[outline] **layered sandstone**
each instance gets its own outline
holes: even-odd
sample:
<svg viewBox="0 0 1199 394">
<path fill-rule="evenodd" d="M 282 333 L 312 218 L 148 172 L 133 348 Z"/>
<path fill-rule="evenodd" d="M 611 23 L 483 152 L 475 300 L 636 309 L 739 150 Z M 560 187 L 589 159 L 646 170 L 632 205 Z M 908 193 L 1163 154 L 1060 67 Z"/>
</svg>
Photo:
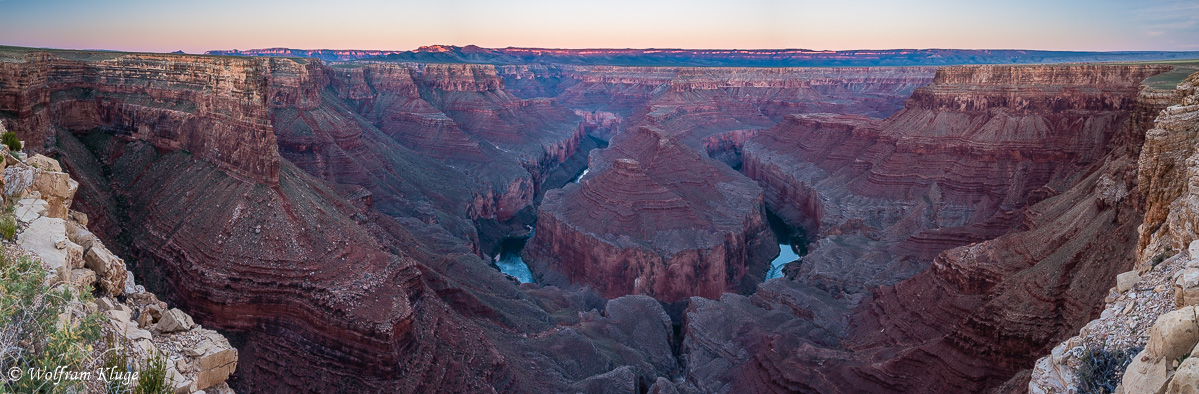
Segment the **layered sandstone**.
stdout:
<svg viewBox="0 0 1199 394">
<path fill-rule="evenodd" d="M 53 146 L 54 127 L 76 130 L 107 128 L 150 143 L 161 149 L 186 150 L 237 175 L 258 182 L 273 184 L 278 183 L 279 163 L 268 111 L 265 105 L 269 92 L 260 76 L 271 68 L 271 64 L 253 59 L 153 55 L 123 56 L 91 62 L 71 61 L 52 54 L 35 52 L 27 54 L 24 62 L 0 62 L 0 109 L 13 113 L 21 120 L 12 129 L 26 140 L 35 142 L 32 147 Z"/>
<path fill-rule="evenodd" d="M 494 188 L 526 207 L 536 185 L 513 188 L 471 171 L 429 149 L 411 149 L 366 117 L 377 102 L 384 111 L 400 100 L 424 100 L 413 108 L 439 114 L 482 146 L 523 146 L 510 153 L 494 148 L 500 164 L 510 159 L 511 179 L 529 179 L 569 154 L 578 129 L 573 113 L 546 100 L 513 100 L 484 68 L 468 79 L 452 72 L 413 79 L 413 69 L 376 69 L 382 76 L 340 71 L 313 61 L 115 54 L 79 59 L 47 54 L 3 66 L 17 75 L 3 77 L 5 122 L 35 149 L 48 145 L 63 161 L 63 169 L 80 178 L 75 199 L 89 215 L 98 236 L 107 240 L 151 286 L 203 324 L 236 333 L 241 351 L 233 386 L 249 391 L 360 390 L 535 391 L 549 386 L 561 391 L 617 370 L 633 384 L 655 380 L 677 369 L 670 350 L 671 329 L 660 304 L 635 299 L 609 303 L 586 292 L 524 292 L 481 260 L 472 214 L 499 216 L 496 202 L 472 211 L 474 202 Z M 196 116 L 184 101 L 164 101 L 172 97 L 204 97 L 215 102 L 235 102 L 238 94 L 253 98 L 243 111 L 215 111 L 213 123 L 234 115 L 264 124 L 272 149 L 240 152 L 228 158 L 226 148 L 194 151 L 182 142 L 220 137 L 189 128 L 170 128 L 172 119 Z M 123 73 L 139 78 L 109 79 L 95 88 L 70 76 L 121 63 Z M 227 67 L 256 84 L 237 89 L 217 90 L 194 80 L 223 84 Z M 45 63 L 58 74 L 43 84 L 21 84 L 23 73 L 37 72 Z M 597 351 L 587 364 L 557 350 L 565 347 Z M 252 171 L 255 162 L 280 163 L 275 177 Z M 130 131 L 122 117 L 146 120 L 148 135 Z M 150 97 L 114 94 L 148 87 L 164 87 Z M 512 122 L 504 134 L 485 135 L 491 122 Z M 529 364 L 554 371 L 545 375 L 524 367 Z M 106 269 L 101 287 L 116 286 Z M 243 130 L 230 144 L 259 132 Z M 30 104 L 45 96 L 51 97 L 49 105 Z M 376 99 L 391 88 L 392 98 Z M 201 359 L 199 370 L 213 366 Z M 604 312 L 579 314 L 594 308 Z"/>
<path fill-rule="evenodd" d="M 467 211 L 472 218 L 495 218 L 506 220 L 531 204 L 541 182 L 552 169 L 575 153 L 582 137 L 579 119 L 574 113 L 548 100 L 520 99 L 507 92 L 493 66 L 449 65 L 430 65 L 419 67 L 390 64 L 371 64 L 359 67 L 331 67 L 327 71 L 339 96 L 350 104 L 350 108 L 395 142 L 424 156 L 431 157 L 473 178 L 484 187 L 468 192 L 473 195 Z M 320 128 L 319 122 L 305 121 L 308 129 Z M 332 128 L 333 132 L 362 126 Z M 335 111 L 327 117 L 344 116 Z M 395 151 L 385 146 L 382 152 Z"/>
<path fill-rule="evenodd" d="M 110 54 L 84 58 L 49 54 L 0 65 L 0 114 L 36 151 L 52 146 L 79 184 L 75 200 L 95 220 L 91 227 L 138 271 L 163 279 L 147 281 L 205 325 L 237 332 L 242 343 L 234 385 L 249 390 L 571 391 L 603 388 L 813 390 L 978 390 L 999 385 L 1092 310 L 1100 276 L 1121 269 L 1117 246 L 1135 234 L 1137 187 L 1129 170 L 1139 134 L 1111 129 L 1144 117 L 1148 100 L 1132 99 L 1138 79 L 1155 71 L 1154 67 L 1096 66 L 950 68 L 933 80 L 931 69 L 743 69 L 537 65 L 494 66 L 365 62 L 326 64 L 309 60 Z M 588 286 L 601 293 L 511 282 L 482 260 L 484 237 L 504 236 L 485 222 L 520 219 L 561 162 L 578 159 L 587 132 L 614 140 L 612 149 L 595 153 L 582 182 L 547 194 L 527 258 L 546 282 Z M 772 280 L 746 297 L 761 278 L 775 245 L 763 218 L 762 202 L 823 239 L 799 267 L 798 281 Z M 696 294 L 683 321 L 671 321 L 658 301 L 643 296 L 603 299 L 637 293 L 675 302 Z M 703 154 L 730 152 L 733 163 L 746 145 L 746 170 L 764 189 Z M 681 329 L 683 372 L 673 355 L 674 329 Z M 910 276 L 931 264 L 933 269 L 870 294 L 866 290 Z M 832 110 L 841 115 L 788 114 Z"/>
<path fill-rule="evenodd" d="M 904 110 L 876 126 L 866 120 L 832 116 L 795 117 L 746 144 L 746 167 L 781 204 L 796 207 L 824 237 L 804 259 L 796 281 L 769 281 L 794 290 L 784 298 L 786 315 L 763 313 L 778 310 L 780 299 L 758 292 L 747 302 L 702 303 L 691 306 L 683 350 L 691 365 L 726 365 L 730 367 L 688 372 L 700 387 L 749 386 L 757 390 L 838 391 L 845 387 L 868 391 L 974 392 L 1022 382 L 1007 382 L 1093 314 L 1109 285 L 1106 279 L 1127 268 L 1140 219 L 1135 160 L 1144 130 L 1133 119 L 1162 108 L 1151 99 L 1138 98 L 1139 81 L 1163 68 L 1131 66 L 985 67 L 943 69 L 932 86 L 918 90 Z M 728 322 L 750 318 L 754 321 L 782 321 L 732 341 Z M 931 268 L 910 270 L 915 276 L 895 283 L 901 268 L 931 254 Z M 847 283 L 894 283 L 879 287 L 857 302 Z M 858 258 L 841 265 L 829 262 L 849 258 L 847 245 L 856 245 L 884 263 Z M 856 309 L 830 317 L 816 308 L 830 303 Z M 852 153 L 849 160 L 831 146 L 847 146 Z M 852 272 L 840 279 L 828 272 Z M 828 295 L 850 294 L 839 300 Z"/>
<path fill-rule="evenodd" d="M 607 298 L 627 294 L 646 294 L 664 301 L 678 301 L 691 296 L 718 297 L 722 293 L 748 290 L 764 275 L 767 260 L 777 254 L 776 245 L 765 220 L 760 189 L 730 169 L 701 155 L 662 131 L 649 128 L 641 128 L 616 136 L 610 148 L 592 153 L 590 172 L 580 182 L 548 193 L 540 208 L 537 231 L 527 247 L 525 255 L 537 275 L 552 283 L 559 282 L 559 275 L 572 283 L 589 285 Z"/>
<path fill-rule="evenodd" d="M 930 86 L 917 89 L 900 112 L 875 125 L 862 118 L 805 115 L 794 117 L 748 141 L 744 151 L 745 173 L 764 186 L 770 205 L 790 221 L 823 238 L 805 259 L 801 275 L 826 287 L 840 289 L 893 283 L 922 271 L 934 256 L 949 248 L 990 239 L 1019 228 L 1024 207 L 1060 193 L 1081 180 L 1080 173 L 1104 158 L 1116 133 L 1123 128 L 1135 103 L 1139 81 L 1163 69 L 1158 66 L 1038 66 L 1016 67 L 982 66 L 943 68 Z"/>
<path fill-rule="evenodd" d="M 1199 99 L 1195 96 L 1199 88 L 1199 77 L 1192 75 L 1180 84 L 1176 90 L 1159 93 L 1155 98 L 1161 102 L 1172 104 L 1156 117 L 1150 130 L 1146 133 L 1144 149 L 1139 159 L 1140 169 L 1139 175 L 1146 201 L 1145 222 L 1140 231 L 1140 242 L 1138 246 L 1138 261 L 1144 261 L 1159 255 L 1168 256 L 1185 249 L 1195 237 L 1196 210 L 1199 206 L 1199 201 L 1194 197 L 1199 190 L 1196 181 L 1196 149 L 1199 144 L 1195 131 L 1199 118 Z"/>
</svg>

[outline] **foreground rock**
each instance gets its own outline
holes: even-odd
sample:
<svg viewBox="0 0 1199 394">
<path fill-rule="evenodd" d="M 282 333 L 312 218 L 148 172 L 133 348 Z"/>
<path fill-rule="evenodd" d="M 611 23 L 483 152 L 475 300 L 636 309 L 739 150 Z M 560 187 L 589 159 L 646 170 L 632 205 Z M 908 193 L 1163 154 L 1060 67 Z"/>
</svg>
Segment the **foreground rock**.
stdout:
<svg viewBox="0 0 1199 394">
<path fill-rule="evenodd" d="M 777 245 L 764 217 L 761 189 L 722 164 L 705 157 L 657 129 L 640 128 L 615 137 L 610 148 L 592 153 L 589 173 L 580 182 L 548 193 L 539 211 L 537 231 L 526 247 L 525 256 L 535 273 L 548 283 L 569 283 L 589 285 L 608 298 L 629 294 L 645 294 L 669 303 L 693 296 L 716 298 L 725 292 L 749 291 L 764 275 L 768 259 L 778 254 Z"/>
<path fill-rule="evenodd" d="M 88 304 L 73 300 L 65 313 L 70 318 L 81 318 L 90 311 L 100 312 L 105 318 L 100 323 L 109 343 L 127 350 L 132 365 L 143 365 L 152 355 L 162 355 L 166 358 L 167 382 L 176 394 L 200 391 L 219 393 L 233 392 L 225 382 L 237 368 L 238 351 L 221 334 L 194 324 L 190 316 L 178 309 L 167 310 L 167 304 L 135 283 L 132 273 L 127 272 L 124 261 L 113 255 L 77 218 L 84 217 L 73 211 L 67 216 L 75 189 L 77 183 L 61 170 L 57 161 L 43 156 L 36 156 L 30 159 L 36 166 L 24 163 L 16 163 L 7 167 L 3 174 L 4 185 L 14 191 L 10 196 L 19 198 L 25 210 L 19 217 L 20 230 L 15 243 L 40 260 L 51 276 L 48 280 L 53 284 L 67 284 L 77 293 L 97 293 L 101 296 Z M 0 148 L 0 155 L 8 156 L 7 148 Z M 38 179 L 53 179 L 57 182 L 39 182 Z"/>
</svg>

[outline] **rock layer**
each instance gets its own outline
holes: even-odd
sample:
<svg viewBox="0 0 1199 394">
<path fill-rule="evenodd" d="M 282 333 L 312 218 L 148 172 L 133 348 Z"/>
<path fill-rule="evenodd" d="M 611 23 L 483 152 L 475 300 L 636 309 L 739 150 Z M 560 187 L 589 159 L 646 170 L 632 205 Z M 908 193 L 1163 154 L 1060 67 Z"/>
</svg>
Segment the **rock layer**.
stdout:
<svg viewBox="0 0 1199 394">
<path fill-rule="evenodd" d="M 746 173 L 764 175 L 759 182 L 799 181 L 793 185 L 765 186 L 767 195 L 805 215 L 815 215 L 813 224 L 824 238 L 804 259 L 797 281 L 778 280 L 767 283 L 794 289 L 783 301 L 793 306 L 783 309 L 773 306 L 781 301 L 754 295 L 749 303 L 695 303 L 689 311 L 683 351 L 690 365 L 722 366 L 707 371 L 692 369 L 688 375 L 705 388 L 731 384 L 760 391 L 838 391 L 975 392 L 1002 386 L 1063 337 L 1091 317 L 1108 287 L 1106 280 L 1126 266 L 1140 219 L 1135 160 L 1144 128 L 1133 120 L 1162 108 L 1149 99 L 1136 96 L 1139 81 L 1163 68 L 1134 66 L 984 67 L 944 69 L 932 85 L 917 91 L 904 110 L 876 126 L 866 120 L 832 116 L 796 117 L 746 143 Z M 934 253 L 929 270 L 912 270 L 914 277 L 872 290 L 864 299 L 814 298 L 808 293 L 841 295 L 848 278 L 832 279 L 823 272 L 848 269 L 860 276 L 880 269 L 828 265 L 837 254 L 817 251 L 845 247 L 845 232 L 868 242 L 856 245 L 915 258 Z M 740 332 L 736 322 L 754 315 L 781 320 L 770 328 L 730 341 L 728 332 Z M 852 312 L 830 316 L 816 309 L 829 303 L 854 308 Z M 849 160 L 831 146 L 844 146 L 861 153 Z M 896 208 L 873 209 L 895 201 L 910 201 Z M 801 159 L 770 156 L 767 152 L 793 155 Z M 957 165 L 995 160 L 993 165 Z M 793 176 L 801 168 L 808 178 Z M 868 143 L 853 142 L 864 135 Z"/>
<path fill-rule="evenodd" d="M 1135 102 L 1139 81 L 1164 69 L 1159 66 L 1116 67 L 1102 66 L 949 67 L 939 71 L 932 85 L 917 89 L 901 111 L 877 124 L 861 118 L 809 115 L 794 117 L 748 141 L 744 153 L 745 173 L 763 185 L 770 206 L 791 222 L 802 225 L 822 239 L 805 259 L 801 276 L 830 288 L 860 291 L 866 286 L 889 284 L 920 272 L 939 253 L 950 248 L 996 237 L 1020 228 L 1023 208 L 1058 194 L 1080 181 L 1086 169 L 1104 159 L 1116 134 L 1125 126 Z"/>
<path fill-rule="evenodd" d="M 580 135 L 575 114 L 547 100 L 515 100 L 487 67 L 453 68 L 423 75 L 420 68 L 379 67 L 358 76 L 352 71 L 291 59 L 258 59 L 58 52 L 32 55 L 24 62 L 4 63 L 2 121 L 38 150 L 47 145 L 80 180 L 75 200 L 87 211 L 98 236 L 107 240 L 147 282 L 203 324 L 234 332 L 241 351 L 234 387 L 246 391 L 328 391 L 346 387 L 362 391 L 504 391 L 567 390 L 575 383 L 616 370 L 645 383 L 678 369 L 670 351 L 672 333 L 661 306 L 652 301 L 606 301 L 586 292 L 524 292 L 482 261 L 473 221 L 503 217 L 502 206 L 525 210 L 536 190 L 533 180 L 570 154 Z M 406 116 L 403 112 L 417 113 L 411 135 L 449 125 L 498 155 L 479 168 L 507 177 L 507 184 L 429 149 L 408 147 L 399 130 L 371 121 L 374 114 Z M 264 126 L 271 147 L 251 152 L 238 138 L 258 135 L 259 129 L 243 129 L 224 147 L 192 151 L 223 140 L 191 128 L 170 128 L 200 115 L 226 122 L 231 117 Z M 194 111 L 183 97 L 244 104 L 242 111 Z M 74 75 L 91 75 L 95 70 L 134 77 L 105 79 L 102 86 Z M 584 366 L 573 355 L 554 351 L 566 347 L 596 351 Z M 257 81 L 249 85 L 214 90 L 199 79 L 226 86 L 226 79 Z M 279 163 L 274 175 L 243 163 Z M 132 131 L 127 119 L 148 119 L 144 132 Z M 433 127 L 418 122 L 424 112 L 442 120 Z M 50 204 L 30 204 L 29 212 L 47 212 Z M 483 135 L 497 124 L 510 127 L 501 134 Z M 176 330 L 187 320 L 173 319 L 162 328 Z M 48 68 L 53 77 L 23 82 Z M 223 368 L 220 362 L 200 360 L 201 368 Z M 541 374 L 524 368 L 526 364 L 555 373 Z M 594 308 L 604 313 L 580 314 Z"/>
<path fill-rule="evenodd" d="M 628 294 L 645 294 L 670 303 L 692 296 L 717 297 L 722 293 L 748 290 L 764 275 L 767 261 L 777 253 L 777 246 L 765 220 L 760 189 L 725 166 L 701 155 L 660 130 L 640 128 L 617 136 L 609 149 L 594 152 L 590 161 L 590 172 L 577 183 L 548 193 L 540 208 L 537 231 L 527 247 L 525 256 L 538 276 L 555 283 L 559 274 L 572 283 L 590 285 L 607 298 Z"/>
</svg>

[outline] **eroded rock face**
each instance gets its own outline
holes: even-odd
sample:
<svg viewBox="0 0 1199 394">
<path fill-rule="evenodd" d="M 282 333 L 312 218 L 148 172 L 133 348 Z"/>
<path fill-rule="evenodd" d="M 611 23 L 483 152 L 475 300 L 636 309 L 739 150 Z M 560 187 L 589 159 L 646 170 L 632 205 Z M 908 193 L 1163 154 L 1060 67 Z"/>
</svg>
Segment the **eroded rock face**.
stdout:
<svg viewBox="0 0 1199 394">
<path fill-rule="evenodd" d="M 1187 180 L 1196 163 L 1186 157 L 1193 149 L 1188 135 L 1199 129 L 1199 118 L 1189 114 L 1197 93 L 1194 87 L 1199 75 L 1194 73 L 1171 91 L 1142 91 L 1140 103 L 1152 103 L 1153 111 L 1142 111 L 1132 122 L 1147 130 L 1143 150 L 1140 154 L 1138 178 L 1140 192 L 1145 198 L 1144 223 L 1138 228 L 1139 242 L 1134 254 L 1124 262 L 1136 269 L 1116 275 L 1116 284 L 1107 298 L 1105 310 L 1059 347 L 1071 346 L 1112 351 L 1133 351 L 1138 348 L 1145 348 L 1131 358 L 1127 368 L 1113 376 L 1121 378 L 1123 392 L 1193 392 L 1196 382 L 1196 363 L 1189 359 L 1195 355 L 1196 329 L 1194 315 L 1195 289 L 1199 272 L 1199 241 L 1194 241 L 1196 233 L 1189 225 L 1191 211 L 1188 207 L 1195 194 Z M 1060 356 L 1056 355 L 1039 360 L 1029 385 L 1032 392 L 1068 392 L 1080 386 L 1079 379 L 1051 371 L 1067 369 L 1082 363 L 1081 356 L 1066 352 Z M 1186 248 L 1179 247 L 1190 240 Z"/>
<path fill-rule="evenodd" d="M 934 256 L 930 268 L 902 281 L 875 289 L 860 302 L 851 297 L 799 301 L 782 319 L 788 331 L 805 322 L 825 329 L 787 337 L 768 330 L 739 338 L 732 349 L 719 349 L 716 344 L 725 343 L 717 333 L 735 329 L 738 319 L 781 310 L 764 302 L 699 304 L 691 308 L 683 352 L 693 358 L 688 365 L 727 365 L 707 372 L 691 371 L 693 379 L 714 385 L 729 384 L 761 390 L 837 391 L 846 386 L 865 391 L 975 392 L 1007 384 L 1017 372 L 1033 367 L 1034 355 L 1043 354 L 1092 315 L 1116 274 L 1128 270 L 1141 214 L 1136 192 L 1136 159 L 1144 127 L 1129 119 L 1160 110 L 1161 105 L 1136 95 L 1140 80 L 1163 69 L 1151 67 L 1057 67 L 946 69 L 930 87 L 918 90 L 905 109 L 876 126 L 867 121 L 834 116 L 793 118 L 772 131 L 759 134 L 762 144 L 746 143 L 746 173 L 764 175 L 758 181 L 793 183 L 764 184 L 765 192 L 811 218 L 822 240 L 804 260 L 797 282 L 775 281 L 784 286 L 840 294 L 842 281 L 820 273 L 848 269 L 861 277 L 895 265 L 826 252 L 846 243 L 845 233 L 866 241 L 862 246 L 898 256 Z M 856 308 L 838 317 L 811 313 L 814 307 L 828 302 Z M 873 268 L 825 265 L 839 256 Z M 859 152 L 860 161 L 844 159 L 838 144 Z M 790 177 L 788 168 L 809 168 L 809 178 Z M 789 153 L 808 160 L 784 159 L 766 152 Z M 864 134 L 871 143 L 852 142 Z M 864 224 L 843 219 L 865 217 Z M 1090 88 L 1068 88 L 1077 82 Z M 1032 143 L 1048 139 L 1060 144 Z"/>
<path fill-rule="evenodd" d="M 803 225 L 820 240 L 805 259 L 800 276 L 829 288 L 858 292 L 872 286 L 890 284 L 922 271 L 935 256 L 950 248 L 993 238 L 1023 227 L 1022 209 L 1077 185 L 1089 167 L 1101 162 L 1129 118 L 1141 80 L 1164 69 L 1159 66 L 1121 67 L 1097 66 L 1040 66 L 1020 67 L 982 66 L 941 69 L 931 85 L 917 89 L 901 111 L 877 124 L 863 118 L 832 115 L 805 115 L 792 117 L 747 142 L 744 151 L 745 173 L 763 186 L 770 206 L 790 222 Z M 1102 181 L 1114 202 L 1123 198 L 1129 188 L 1120 175 Z"/>
<path fill-rule="evenodd" d="M 62 324 L 86 318 L 93 313 L 100 313 L 98 328 L 105 339 L 104 343 L 88 345 L 93 352 L 92 357 L 104 357 L 106 351 L 119 351 L 134 365 L 144 364 L 151 355 L 161 355 L 166 361 L 166 384 L 176 393 L 189 393 L 207 389 L 216 392 L 228 392 L 227 378 L 237 369 L 238 351 L 221 334 L 194 324 L 191 317 L 181 310 L 173 308 L 165 313 L 166 304 L 158 300 L 157 296 L 134 284 L 133 275 L 127 271 L 123 260 L 115 256 L 78 219 L 83 216 L 74 210 L 68 218 L 50 216 L 50 209 L 28 210 L 21 215 L 22 228 L 18 228 L 17 245 L 31 254 L 49 273 L 44 282 L 57 292 L 64 286 L 75 295 L 67 298 L 58 318 Z M 55 174 L 65 176 L 57 162 L 44 156 L 34 156 L 29 163 L 18 162 L 6 168 L 23 170 L 4 172 L 3 183 L 11 185 L 29 184 L 24 178 L 30 175 L 34 178 Z M 25 206 L 49 206 L 62 205 L 61 196 L 29 190 L 25 194 Z M 92 294 L 101 298 L 84 298 L 81 294 Z M 0 154 L 8 155 L 7 148 L 2 148 Z M 62 209 L 70 209 L 68 199 Z M 49 204 L 45 199 L 58 200 Z"/>
<path fill-rule="evenodd" d="M 327 70 L 340 97 L 346 100 L 350 107 L 396 143 L 465 173 L 482 187 L 467 188 L 471 181 L 441 181 L 448 185 L 460 185 L 471 197 L 467 213 L 472 219 L 491 218 L 507 220 L 530 205 L 544 177 L 559 164 L 575 153 L 582 137 L 579 119 L 573 112 L 550 100 L 540 99 L 520 99 L 507 92 L 494 67 L 482 65 L 427 65 L 418 67 L 393 64 L 373 64 L 355 68 L 333 67 Z M 301 113 L 305 127 L 331 134 L 346 134 L 362 127 L 354 124 L 325 127 Z M 382 148 L 370 147 L 365 149 L 382 150 L 381 156 L 396 155 L 385 143 Z M 342 116 L 339 110 L 320 115 L 325 118 Z M 383 197 L 394 193 L 378 193 Z"/>
<path fill-rule="evenodd" d="M 1145 221 L 1140 231 L 1139 261 L 1145 261 L 1158 256 L 1168 256 L 1185 249 L 1195 237 L 1195 213 L 1199 203 L 1195 197 L 1199 192 L 1199 178 L 1196 147 L 1199 140 L 1195 131 L 1199 126 L 1199 82 L 1199 76 L 1192 75 L 1173 91 L 1159 93 L 1155 99 L 1172 104 L 1157 116 L 1152 128 L 1146 134 L 1145 146 L 1139 159 L 1140 168 L 1139 177 L 1146 200 L 1146 212 Z"/>
<path fill-rule="evenodd" d="M 718 297 L 722 292 L 746 291 L 764 276 L 767 260 L 777 254 L 777 246 L 765 220 L 760 189 L 724 165 L 707 158 L 660 130 L 640 128 L 617 136 L 610 148 L 592 154 L 589 174 L 579 182 L 548 193 L 540 208 L 537 231 L 526 249 L 526 256 L 536 275 L 552 283 L 563 282 L 559 275 L 571 283 L 589 285 L 607 298 L 628 294 L 646 294 L 664 301 L 678 301 L 691 296 Z"/>
<path fill-rule="evenodd" d="M 62 131 L 45 141 L 56 149 L 65 170 L 79 177 L 78 199 L 94 233 L 78 226 L 63 228 L 80 242 L 94 245 L 98 238 L 125 240 L 112 249 L 134 263 L 133 270 L 163 279 L 149 283 L 200 324 L 239 333 L 240 354 L 233 385 L 246 391 L 357 390 L 391 391 L 400 386 L 415 391 L 565 391 L 578 382 L 619 368 L 645 383 L 678 369 L 671 352 L 672 332 L 661 306 L 650 300 L 616 302 L 606 309 L 604 300 L 585 292 L 524 292 L 481 260 L 472 220 L 501 217 L 501 207 L 526 208 L 536 188 L 533 180 L 569 152 L 578 127 L 557 128 L 576 115 L 546 100 L 516 100 L 501 90 L 502 84 L 483 67 L 433 73 L 409 91 L 399 73 L 366 84 L 342 83 L 357 78 L 319 64 L 285 59 L 235 59 L 235 75 L 257 83 L 224 90 L 189 84 L 192 78 L 228 64 L 219 58 L 113 54 L 104 58 L 138 78 L 104 80 L 105 85 L 93 87 L 66 77 L 98 67 L 94 63 L 44 56 L 58 70 L 46 85 L 20 85 L 21 78 L 4 75 L 5 109 L 21 115 L 11 123 L 25 139 L 41 142 L 39 131 L 57 125 Z M 395 84 L 396 101 L 425 99 L 419 89 L 438 89 L 421 108 L 439 111 L 472 141 L 502 154 L 491 163 L 516 163 L 495 173 L 514 181 L 506 183 L 439 157 L 431 148 L 418 151 L 374 125 L 365 102 L 391 112 L 392 104 L 363 93 L 384 91 L 387 83 Z M 227 150 L 205 151 L 169 141 L 198 140 L 197 129 L 169 127 L 174 119 L 196 116 L 184 98 L 204 97 L 217 102 L 234 101 L 255 107 L 215 112 L 257 118 L 272 132 L 272 149 L 236 154 L 261 156 L 229 158 Z M 180 384 L 206 384 L 232 371 L 220 353 L 198 352 L 176 371 L 189 377 Z M 175 331 L 184 327 L 166 305 L 147 301 L 143 313 L 124 324 Z M 18 211 L 33 221 L 51 211 L 48 202 L 24 204 Z M 263 177 L 238 163 L 279 162 L 275 177 Z M 509 122 L 509 134 L 482 137 L 470 134 L 496 122 Z M 126 118 L 147 119 L 147 129 L 150 136 L 129 130 Z M 79 268 L 62 271 L 83 286 L 106 279 L 74 274 Z M 594 350 L 584 365 L 563 347 Z M 52 96 L 50 106 L 25 105 L 41 95 Z M 20 74 L 41 63 L 5 65 Z M 505 153 L 494 147 L 523 145 L 519 152 Z M 108 109 L 119 109 L 125 118 L 109 116 Z M 538 140 L 560 130 L 562 138 Z M 543 374 L 525 365 L 558 372 Z M 161 92 L 141 87 L 171 87 Z M 507 141 L 510 136 L 535 140 Z"/>
<path fill-rule="evenodd" d="M 186 150 L 239 176 L 267 184 L 278 183 L 279 158 L 266 107 L 267 91 L 261 76 L 272 64 L 258 59 L 162 55 L 114 56 L 108 59 L 87 62 L 69 60 L 44 52 L 29 53 L 24 62 L 6 62 L 0 65 L 0 108 L 16 113 L 20 120 L 13 129 L 33 149 L 54 145 L 54 125 L 70 130 L 86 130 L 103 127 L 119 130 L 130 137 L 149 142 L 162 149 Z M 173 64 L 187 64 L 177 68 Z"/>
</svg>

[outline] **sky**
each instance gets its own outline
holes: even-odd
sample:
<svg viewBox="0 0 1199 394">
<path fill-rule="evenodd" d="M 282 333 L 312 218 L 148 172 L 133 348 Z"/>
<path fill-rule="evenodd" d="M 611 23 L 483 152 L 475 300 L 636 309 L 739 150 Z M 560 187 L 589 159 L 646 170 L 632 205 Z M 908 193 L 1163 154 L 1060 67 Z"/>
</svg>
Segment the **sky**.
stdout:
<svg viewBox="0 0 1199 394">
<path fill-rule="evenodd" d="M 918 48 L 1079 50 L 1086 51 L 1165 50 L 1199 50 L 1199 0 L 1150 0 L 1128 1 L 1100 0 L 912 0 L 908 1 L 862 0 L 791 1 L 777 0 L 592 0 L 515 0 L 500 2 L 469 0 L 427 0 L 416 2 L 361 0 L 319 0 L 263 1 L 243 0 L 0 0 L 0 45 L 158 52 L 264 48 L 409 50 L 425 45 L 478 45 L 484 47 L 752 49 L 793 48 L 826 50 Z"/>
</svg>

